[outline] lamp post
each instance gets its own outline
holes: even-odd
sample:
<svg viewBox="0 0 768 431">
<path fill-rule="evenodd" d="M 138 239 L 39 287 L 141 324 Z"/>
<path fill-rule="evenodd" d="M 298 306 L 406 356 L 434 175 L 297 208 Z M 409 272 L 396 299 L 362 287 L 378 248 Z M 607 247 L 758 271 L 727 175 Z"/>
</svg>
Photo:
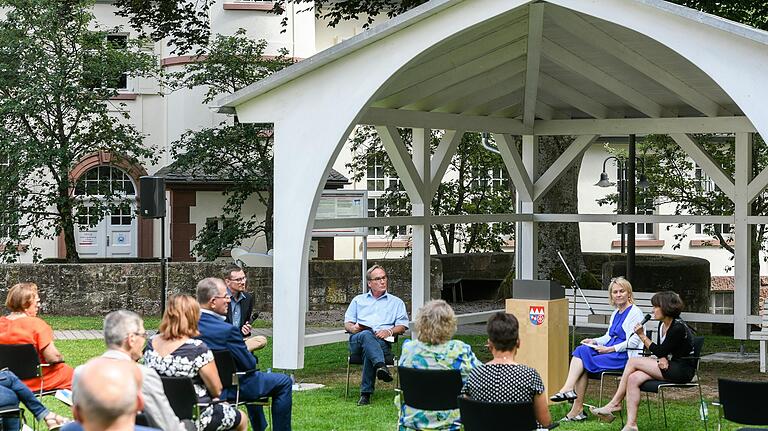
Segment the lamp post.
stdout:
<svg viewBox="0 0 768 431">
<path fill-rule="evenodd" d="M 639 158 L 633 157 L 626 160 L 618 158 L 614 156 L 610 156 L 604 160 L 600 179 L 595 185 L 599 187 L 610 187 L 616 185 L 616 183 L 611 182 L 606 171 L 606 165 L 609 160 L 614 160 L 616 164 L 621 177 L 618 180 L 618 201 L 617 214 L 636 214 L 635 192 L 636 188 L 643 189 L 647 189 L 650 185 L 644 172 L 644 160 Z M 620 222 L 621 254 L 627 253 L 626 264 L 626 276 L 630 281 L 634 272 L 635 262 L 635 224 Z M 640 160 L 641 172 L 638 178 L 637 184 L 635 184 L 635 161 Z M 633 144 L 634 136 L 630 136 L 630 144 Z"/>
</svg>

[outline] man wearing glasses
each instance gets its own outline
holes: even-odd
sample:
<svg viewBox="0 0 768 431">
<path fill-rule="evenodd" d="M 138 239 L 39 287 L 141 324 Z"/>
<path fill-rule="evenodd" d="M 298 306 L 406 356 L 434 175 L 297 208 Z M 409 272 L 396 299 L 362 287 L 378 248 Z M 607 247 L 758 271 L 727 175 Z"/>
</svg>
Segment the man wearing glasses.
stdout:
<svg viewBox="0 0 768 431">
<path fill-rule="evenodd" d="M 224 281 L 226 285 L 228 294 L 231 298 L 226 316 L 226 322 L 230 323 L 239 329 L 245 340 L 248 350 L 252 351 L 263 348 L 267 342 L 266 337 L 258 335 L 251 337 L 251 323 L 249 320 L 253 312 L 254 304 L 254 296 L 246 291 L 246 285 L 247 279 L 244 270 L 237 265 L 231 264 L 224 269 Z"/>
<path fill-rule="evenodd" d="M 357 405 L 369 405 L 376 378 L 387 382 L 392 381 L 392 377 L 385 364 L 385 356 L 391 354 L 391 345 L 394 341 L 395 336 L 403 334 L 408 328 L 409 320 L 404 302 L 399 298 L 387 292 L 388 280 L 386 272 L 383 267 L 374 264 L 366 273 L 368 292 L 356 296 L 351 302 L 345 314 L 345 330 L 350 333 L 349 346 L 350 353 L 354 355 L 361 355 L 363 359 L 362 379 L 360 390 L 361 395 Z"/>
</svg>

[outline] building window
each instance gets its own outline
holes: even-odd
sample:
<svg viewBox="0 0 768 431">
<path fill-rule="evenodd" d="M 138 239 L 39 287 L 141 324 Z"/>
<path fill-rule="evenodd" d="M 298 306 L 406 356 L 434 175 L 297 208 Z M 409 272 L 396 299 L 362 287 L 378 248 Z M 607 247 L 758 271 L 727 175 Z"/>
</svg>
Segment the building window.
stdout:
<svg viewBox="0 0 768 431">
<path fill-rule="evenodd" d="M 699 193 L 710 193 L 719 190 L 712 179 L 708 176 L 700 166 L 696 165 L 695 170 L 695 180 L 696 188 Z M 694 226 L 696 235 L 712 237 L 719 233 L 726 236 L 731 234 L 734 226 L 730 224 L 720 224 L 712 225 L 711 229 L 707 228 L 702 224 L 695 224 Z"/>
<path fill-rule="evenodd" d="M 652 215 L 656 213 L 656 205 L 652 198 L 646 198 L 636 201 L 636 214 L 641 215 Z M 636 237 L 645 238 L 655 238 L 655 223 L 636 223 L 635 225 Z M 622 189 L 626 184 L 626 171 L 617 167 L 616 175 L 618 180 L 616 185 L 617 187 L 617 193 L 621 193 Z M 622 235 L 622 229 L 625 225 L 618 223 L 616 226 L 618 235 Z M 627 201 L 623 203 L 627 206 Z"/>
<path fill-rule="evenodd" d="M 379 154 L 368 161 L 366 173 L 366 179 L 367 189 L 369 193 L 368 204 L 368 217 L 384 217 L 396 213 L 403 208 L 397 207 L 392 207 L 391 198 L 388 203 L 383 197 L 386 192 L 395 193 L 404 193 L 402 184 L 397 176 L 386 175 L 383 162 L 383 156 Z M 369 228 L 369 234 L 383 236 L 390 234 L 392 230 L 396 230 L 396 236 L 407 236 L 407 226 L 398 226 L 396 227 L 373 227 Z"/>
<path fill-rule="evenodd" d="M 86 171 L 78 180 L 75 187 L 75 195 L 84 196 L 94 196 L 110 194 L 114 194 L 135 195 L 135 189 L 132 180 L 125 172 L 118 168 L 110 166 L 97 166 Z"/>
<path fill-rule="evenodd" d="M 711 310 L 712 314 L 733 314 L 733 299 L 734 301 L 733 292 L 711 292 Z"/>
<path fill-rule="evenodd" d="M 509 189 L 509 177 L 505 167 L 496 167 L 487 171 L 473 170 L 472 174 L 473 178 L 471 185 L 471 190 L 481 190 L 489 187 L 495 191 Z"/>
<path fill-rule="evenodd" d="M 128 34 L 110 34 L 106 36 L 107 43 L 114 49 L 127 49 L 128 45 Z M 127 73 L 122 73 L 117 77 L 110 83 L 108 85 L 109 88 L 114 88 L 118 90 L 128 90 L 128 77 Z"/>
</svg>

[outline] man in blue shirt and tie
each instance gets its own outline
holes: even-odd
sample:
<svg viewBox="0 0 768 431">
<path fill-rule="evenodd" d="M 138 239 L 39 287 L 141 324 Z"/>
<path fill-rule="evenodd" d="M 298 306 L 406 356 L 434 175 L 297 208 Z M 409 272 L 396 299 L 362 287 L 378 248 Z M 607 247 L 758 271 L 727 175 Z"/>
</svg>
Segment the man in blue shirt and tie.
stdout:
<svg viewBox="0 0 768 431">
<path fill-rule="evenodd" d="M 349 349 L 352 354 L 360 354 L 363 358 L 362 378 L 358 405 L 368 405 L 373 392 L 376 378 L 388 382 L 393 380 L 385 364 L 385 356 L 391 352 L 391 345 L 395 336 L 403 334 L 408 328 L 409 321 L 404 302 L 399 298 L 387 292 L 387 274 L 383 267 L 374 264 L 366 273 L 368 292 L 356 296 L 351 302 L 345 314 L 345 330 L 351 334 L 349 341 Z"/>
</svg>

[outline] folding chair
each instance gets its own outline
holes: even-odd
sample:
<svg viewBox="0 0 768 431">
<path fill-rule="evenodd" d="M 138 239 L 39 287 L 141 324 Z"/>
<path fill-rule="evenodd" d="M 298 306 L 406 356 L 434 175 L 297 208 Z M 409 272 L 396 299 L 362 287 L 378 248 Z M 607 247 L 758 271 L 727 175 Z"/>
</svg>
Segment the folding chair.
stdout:
<svg viewBox="0 0 768 431">
<path fill-rule="evenodd" d="M 7 406 L 9 407 L 0 407 L 0 430 L 5 431 L 19 431 L 17 430 L 12 430 L 6 426 L 6 418 L 17 416 L 19 420 L 20 425 L 25 423 L 25 419 L 23 414 L 23 410 L 19 407 Z"/>
<path fill-rule="evenodd" d="M 711 403 L 718 408 L 718 431 L 721 429 L 721 418 L 740 424 L 763 426 L 768 425 L 768 414 L 765 410 L 765 401 L 768 390 L 768 382 L 739 381 L 724 379 L 718 379 L 719 401 Z M 748 431 L 755 430 L 754 428 L 739 428 L 739 431 Z"/>
<path fill-rule="evenodd" d="M 351 365 L 363 365 L 363 358 L 362 354 L 353 354 L 349 353 L 347 358 L 346 375 L 345 400 L 348 396 L 350 383 Z M 391 348 L 390 352 L 384 356 L 386 366 L 393 367 L 397 362 L 397 356 L 393 353 Z M 395 386 L 397 389 L 399 381 L 399 377 L 395 376 L 396 380 L 395 382 Z M 390 347 L 396 345 L 398 337 L 395 336 L 395 343 L 390 343 Z"/>
<path fill-rule="evenodd" d="M 693 356 L 680 359 L 690 359 L 695 361 L 695 373 L 693 379 L 688 383 L 672 383 L 660 380 L 649 380 L 643 383 L 640 387 L 641 392 L 645 392 L 649 416 L 651 419 L 651 411 L 649 393 L 657 393 L 661 401 L 662 408 L 664 417 L 665 429 L 667 428 L 667 421 L 665 405 L 664 390 L 672 388 L 685 389 L 698 388 L 700 398 L 699 405 L 700 410 L 704 404 L 703 396 L 698 376 L 698 372 L 701 352 L 703 347 L 704 337 L 696 336 L 693 340 Z M 707 418 L 705 415 L 703 419 L 706 431 L 708 429 L 707 424 Z"/>
<path fill-rule="evenodd" d="M 0 344 L 0 369 L 7 368 L 15 374 L 20 379 L 26 379 L 40 377 L 40 391 L 32 390 L 38 398 L 48 395 L 55 395 L 56 389 L 44 391 L 44 380 L 42 371 L 43 367 L 51 366 L 48 364 L 41 364 L 35 346 L 31 344 Z"/>
<path fill-rule="evenodd" d="M 399 366 L 401 401 L 406 405 L 413 408 L 423 410 L 448 410 L 458 408 L 457 398 L 463 386 L 460 370 L 453 370 L 421 369 Z"/>
<path fill-rule="evenodd" d="M 191 379 L 187 377 L 180 377 L 160 376 L 163 386 L 165 394 L 173 411 L 180 420 L 190 420 L 194 421 L 199 415 L 198 399 Z"/>
<path fill-rule="evenodd" d="M 214 360 L 216 364 L 220 380 L 224 389 L 234 388 L 236 393 L 235 406 L 246 405 L 254 405 L 266 407 L 267 411 L 265 417 L 269 418 L 270 401 L 272 400 L 268 397 L 264 397 L 254 400 L 240 401 L 240 394 L 239 377 L 246 374 L 246 372 L 237 372 L 233 356 L 229 350 L 213 350 Z"/>
<path fill-rule="evenodd" d="M 461 414 L 461 421 L 464 431 L 530 431 L 540 429 L 535 417 L 532 403 L 494 403 L 479 401 L 463 396 L 458 396 L 458 403 Z M 555 422 L 545 429 L 552 429 L 557 427 L 559 423 Z"/>
</svg>

